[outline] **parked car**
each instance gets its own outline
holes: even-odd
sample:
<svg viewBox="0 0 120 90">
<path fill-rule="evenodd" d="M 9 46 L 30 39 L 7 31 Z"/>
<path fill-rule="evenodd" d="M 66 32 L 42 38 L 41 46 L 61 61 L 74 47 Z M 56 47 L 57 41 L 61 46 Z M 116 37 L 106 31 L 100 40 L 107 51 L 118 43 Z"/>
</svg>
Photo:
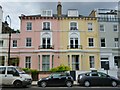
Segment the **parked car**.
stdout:
<svg viewBox="0 0 120 90">
<path fill-rule="evenodd" d="M 66 73 L 56 73 L 52 74 L 45 78 L 41 78 L 37 83 L 37 85 L 42 87 L 51 86 L 63 86 L 63 85 L 68 87 L 72 87 L 73 83 L 73 79 L 71 75 L 70 77 L 70 74 Z"/>
<path fill-rule="evenodd" d="M 21 68 L 14 66 L 0 66 L 0 80 L 3 82 L 0 82 L 0 85 L 12 85 L 16 87 L 26 87 L 27 85 L 31 85 L 32 81 L 32 80 L 31 76 L 27 74 L 23 71 L 22 70 Z"/>
<path fill-rule="evenodd" d="M 120 85 L 120 80 L 114 77 L 113 77 L 101 72 L 86 72 L 88 73 L 83 73 L 78 75 L 78 79 L 77 80 L 80 85 L 83 85 L 87 87 L 94 85 L 96 85 L 100 86 L 101 85 L 106 86 L 110 86 L 110 85 L 114 87 L 116 87 L 119 83 Z"/>
</svg>

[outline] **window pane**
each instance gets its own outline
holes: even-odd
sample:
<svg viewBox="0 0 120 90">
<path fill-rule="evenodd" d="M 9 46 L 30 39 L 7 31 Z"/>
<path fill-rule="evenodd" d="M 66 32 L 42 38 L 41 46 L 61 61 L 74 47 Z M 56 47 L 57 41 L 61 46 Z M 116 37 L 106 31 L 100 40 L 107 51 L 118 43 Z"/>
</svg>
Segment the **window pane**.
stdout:
<svg viewBox="0 0 120 90">
<path fill-rule="evenodd" d="M 101 47 L 105 47 L 105 38 L 101 38 Z"/>
<path fill-rule="evenodd" d="M 71 22 L 70 25 L 70 30 L 77 30 L 77 23 L 75 22 Z"/>
<path fill-rule="evenodd" d="M 118 31 L 118 30 L 117 27 L 118 29 L 117 25 L 113 25 L 113 29 L 114 31 Z"/>
<path fill-rule="evenodd" d="M 90 62 L 90 68 L 94 68 L 94 56 L 90 56 L 89 58 Z"/>
<path fill-rule="evenodd" d="M 92 31 L 92 23 L 88 23 L 88 31 Z"/>
<path fill-rule="evenodd" d="M 31 68 L 31 57 L 26 57 L 25 62 L 25 68 Z"/>
<path fill-rule="evenodd" d="M 50 22 L 43 22 L 43 30 L 50 30 Z"/>
<path fill-rule="evenodd" d="M 72 55 L 72 70 L 79 70 L 79 55 Z"/>
<path fill-rule="evenodd" d="M 26 46 L 28 46 L 28 47 L 32 45 L 32 41 L 31 38 L 26 38 Z"/>
<path fill-rule="evenodd" d="M 93 38 L 89 38 L 88 41 L 89 39 L 89 46 L 92 47 L 94 46 L 94 43 Z"/>
<path fill-rule="evenodd" d="M 13 47 L 17 47 L 17 40 L 13 40 Z"/>
<path fill-rule="evenodd" d="M 32 30 L 32 23 L 31 22 L 27 22 L 27 30 Z"/>
<path fill-rule="evenodd" d="M 42 58 L 42 71 L 49 71 L 50 68 L 49 64 L 50 66 L 50 55 L 43 55 Z"/>
<path fill-rule="evenodd" d="M 104 25 L 100 25 L 100 31 L 104 31 Z"/>
</svg>

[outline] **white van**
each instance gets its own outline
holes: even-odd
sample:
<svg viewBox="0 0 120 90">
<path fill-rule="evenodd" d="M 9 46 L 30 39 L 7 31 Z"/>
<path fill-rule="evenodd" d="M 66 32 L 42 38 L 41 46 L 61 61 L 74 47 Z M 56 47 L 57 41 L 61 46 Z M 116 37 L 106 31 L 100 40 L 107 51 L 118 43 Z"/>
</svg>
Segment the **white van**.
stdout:
<svg viewBox="0 0 120 90">
<path fill-rule="evenodd" d="M 32 81 L 32 80 L 31 76 L 27 74 L 23 71 L 22 70 L 21 68 L 14 66 L 0 66 L 0 85 L 12 85 L 16 87 L 26 87 L 27 85 L 31 85 Z"/>
<path fill-rule="evenodd" d="M 120 79 L 120 68 L 118 68 L 117 75 L 118 79 Z"/>
</svg>

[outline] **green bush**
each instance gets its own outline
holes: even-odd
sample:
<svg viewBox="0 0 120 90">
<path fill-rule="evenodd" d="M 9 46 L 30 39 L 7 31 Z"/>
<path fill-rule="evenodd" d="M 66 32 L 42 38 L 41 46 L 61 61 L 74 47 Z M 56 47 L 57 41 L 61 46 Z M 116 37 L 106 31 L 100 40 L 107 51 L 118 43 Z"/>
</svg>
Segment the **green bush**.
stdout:
<svg viewBox="0 0 120 90">
<path fill-rule="evenodd" d="M 31 70 L 28 68 L 23 68 L 21 69 L 27 73 L 31 73 Z"/>
<path fill-rule="evenodd" d="M 49 71 L 54 72 L 63 72 L 71 70 L 70 69 L 70 67 L 63 65 L 61 65 L 55 68 L 53 68 Z"/>
<path fill-rule="evenodd" d="M 40 72 L 35 69 L 23 68 L 21 69 L 24 70 L 26 73 L 37 74 Z"/>
<path fill-rule="evenodd" d="M 39 73 L 40 72 L 34 69 L 31 69 L 31 73 L 34 75 Z"/>
</svg>

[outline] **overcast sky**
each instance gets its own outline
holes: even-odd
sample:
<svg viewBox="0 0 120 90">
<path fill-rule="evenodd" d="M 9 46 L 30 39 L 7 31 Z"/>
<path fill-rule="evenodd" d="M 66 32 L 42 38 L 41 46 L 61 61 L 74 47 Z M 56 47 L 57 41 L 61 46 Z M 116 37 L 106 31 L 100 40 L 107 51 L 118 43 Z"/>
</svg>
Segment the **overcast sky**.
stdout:
<svg viewBox="0 0 120 90">
<path fill-rule="evenodd" d="M 11 27 L 15 29 L 20 29 L 20 23 L 19 16 L 22 14 L 29 15 L 33 15 L 40 14 L 41 10 L 47 9 L 49 10 L 53 10 L 53 13 L 56 14 L 56 10 L 57 2 L 46 2 L 46 0 L 44 0 L 44 2 L 36 0 L 33 1 L 35 2 L 33 2 L 29 0 L 29 3 L 27 0 L 23 0 L 27 2 L 21 2 L 18 0 L 13 1 L 9 0 L 9 3 L 8 0 L 5 1 L 7 2 L 0 2 L 1 7 L 2 5 L 3 13 L 3 21 L 4 21 L 6 16 L 9 15 L 11 19 Z M 113 0 L 108 0 L 111 2 L 105 1 L 107 2 L 98 2 L 100 0 L 97 0 L 97 3 L 95 0 L 92 0 L 92 2 L 87 2 L 87 0 L 83 0 L 86 2 L 81 2 L 77 0 L 77 1 L 74 0 L 74 2 L 71 0 L 69 2 L 65 2 L 68 0 L 63 0 L 63 2 L 61 2 L 62 4 L 62 11 L 65 15 L 66 14 L 68 9 L 77 9 L 79 10 L 79 14 L 87 16 L 92 10 L 98 8 L 102 8 L 117 9 L 118 7 L 118 0 L 115 1 L 114 3 Z M 57 0 L 58 1 L 62 1 L 62 0 Z"/>
</svg>

